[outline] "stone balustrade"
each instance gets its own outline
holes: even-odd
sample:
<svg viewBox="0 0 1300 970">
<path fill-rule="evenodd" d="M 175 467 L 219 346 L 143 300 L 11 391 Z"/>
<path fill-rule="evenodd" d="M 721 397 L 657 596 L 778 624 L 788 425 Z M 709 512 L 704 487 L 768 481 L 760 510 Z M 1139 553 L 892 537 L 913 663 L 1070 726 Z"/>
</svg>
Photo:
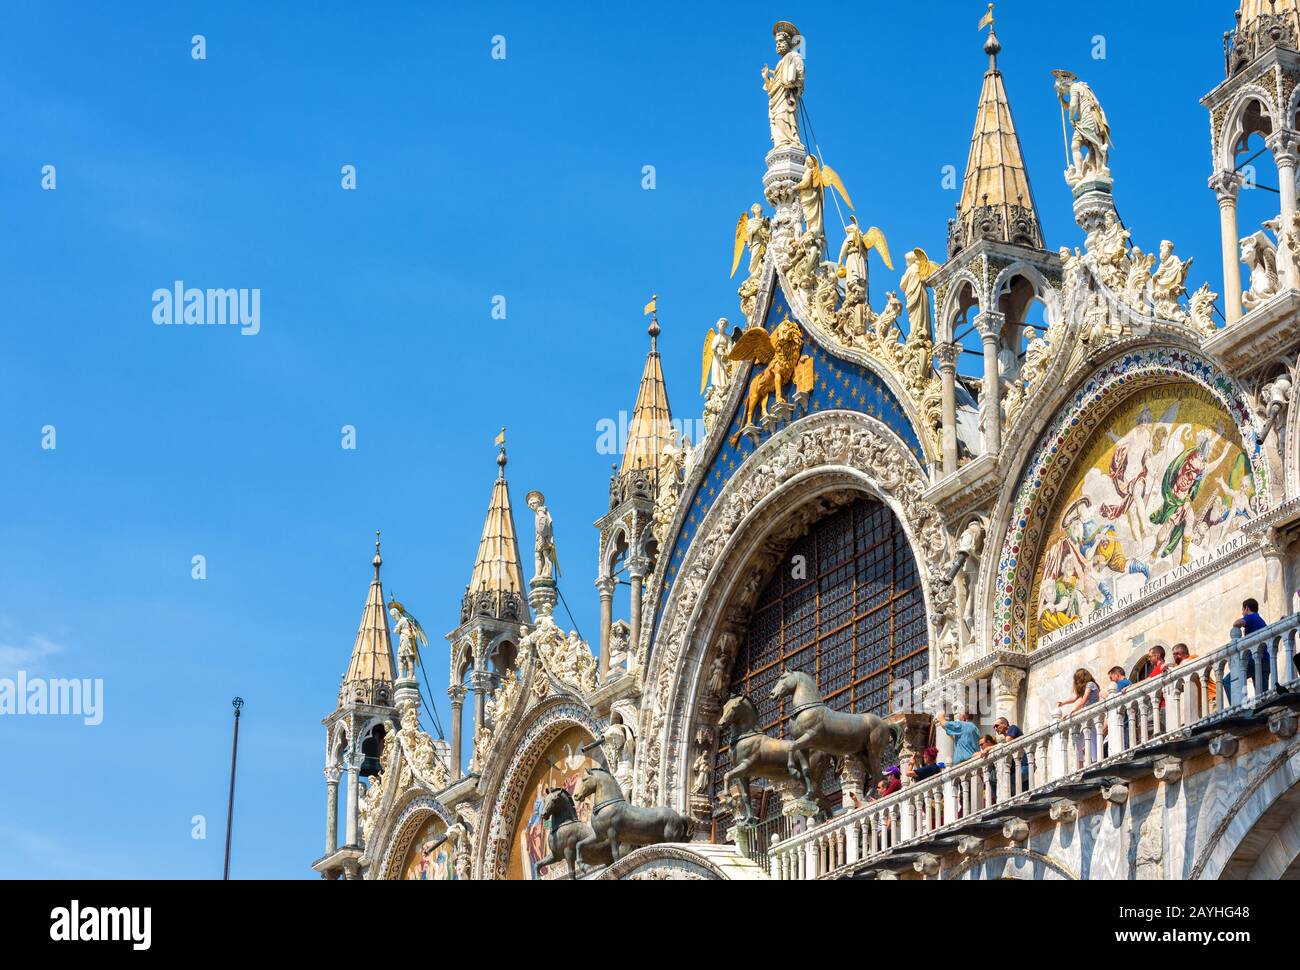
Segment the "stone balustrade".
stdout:
<svg viewBox="0 0 1300 970">
<path fill-rule="evenodd" d="M 1297 679 L 1295 654 L 1300 633 L 1300 613 L 1247 637 L 1236 639 L 1211 653 L 1169 669 L 1164 675 L 1138 683 L 1079 712 L 966 761 L 892 795 L 830 819 L 767 849 L 767 865 L 773 879 L 812 879 L 829 876 L 910 843 L 925 841 L 983 815 L 992 820 L 1004 805 L 1024 802 L 1047 789 L 1102 766 L 1127 762 L 1143 748 L 1235 711 L 1249 710 L 1272 691 Z M 914 863 L 919 867 L 928 860 L 922 856 Z"/>
</svg>

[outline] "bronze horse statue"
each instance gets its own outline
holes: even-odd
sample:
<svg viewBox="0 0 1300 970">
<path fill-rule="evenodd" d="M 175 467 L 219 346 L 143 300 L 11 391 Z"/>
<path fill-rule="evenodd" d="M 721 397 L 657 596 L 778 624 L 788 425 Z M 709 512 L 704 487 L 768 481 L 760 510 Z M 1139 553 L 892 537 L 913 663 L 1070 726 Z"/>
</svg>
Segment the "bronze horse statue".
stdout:
<svg viewBox="0 0 1300 970">
<path fill-rule="evenodd" d="M 691 838 L 693 823 L 671 808 L 635 806 L 627 801 L 612 774 L 602 767 L 590 767 L 573 792 L 575 798 L 595 797 L 590 826 L 593 833 L 577 842 L 577 859 L 584 864 L 593 860 L 593 853 L 602 842 L 607 844 L 614 863 L 630 848 L 669 842 L 685 842 Z"/>
<path fill-rule="evenodd" d="M 886 722 L 875 714 L 856 714 L 833 711 L 823 700 L 814 680 L 808 674 L 796 671 L 786 671 L 776 682 L 770 695 L 773 700 L 792 695 L 794 705 L 788 731 L 791 737 L 790 765 L 792 773 L 798 766 L 796 755 L 805 751 L 819 751 L 835 757 L 855 757 L 864 764 L 868 792 L 881 777 L 882 759 L 897 748 L 902 739 L 902 729 Z M 811 779 L 805 774 L 805 781 L 811 789 Z"/>
<path fill-rule="evenodd" d="M 585 839 L 594 839 L 591 826 L 579 819 L 573 797 L 565 788 L 548 788 L 544 795 L 540 815 L 543 820 L 549 820 L 551 824 L 548 840 L 548 856 L 538 862 L 538 868 L 567 861 L 570 879 L 577 880 L 576 865 L 578 861 L 577 849 L 578 843 Z M 589 864 L 606 865 L 613 860 L 606 844 L 595 844 L 588 852 L 585 862 Z"/>
<path fill-rule="evenodd" d="M 732 768 L 723 776 L 723 790 L 729 793 L 733 780 L 740 780 L 741 802 L 744 809 L 743 823 L 757 823 L 750 794 L 750 781 L 755 778 L 776 782 L 792 777 L 803 781 L 805 789 L 800 798 L 816 800 L 824 816 L 827 810 L 821 803 L 821 783 L 826 770 L 830 765 L 830 756 L 818 750 L 810 754 L 794 750 L 792 741 L 772 738 L 754 730 L 757 714 L 754 704 L 747 696 L 737 696 L 727 700 L 717 725 L 731 729 L 730 751 Z"/>
</svg>

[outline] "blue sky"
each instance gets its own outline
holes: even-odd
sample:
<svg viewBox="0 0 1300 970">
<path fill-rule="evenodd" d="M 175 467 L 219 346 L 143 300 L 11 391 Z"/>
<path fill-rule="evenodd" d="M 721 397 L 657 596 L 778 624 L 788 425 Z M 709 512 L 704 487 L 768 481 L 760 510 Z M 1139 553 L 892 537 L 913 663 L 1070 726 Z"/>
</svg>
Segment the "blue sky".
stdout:
<svg viewBox="0 0 1300 970">
<path fill-rule="evenodd" d="M 104 678 L 106 719 L 98 728 L 55 717 L 0 717 L 13 776 L 0 803 L 0 876 L 216 877 L 221 868 L 232 695 L 245 696 L 233 876 L 302 878 L 323 847 L 323 716 L 332 709 L 368 587 L 374 529 L 384 530 L 384 578 L 435 637 L 455 626 L 495 471 L 492 437 L 509 426 L 511 484 L 526 548 L 532 540 L 524 493 L 544 489 L 557 524 L 567 598 L 588 638 L 596 636 L 595 520 L 606 507 L 610 456 L 597 453 L 597 422 L 631 408 L 646 349 L 642 304 L 659 292 L 664 361 L 675 417 L 698 417 L 698 353 L 705 330 L 719 315 L 740 316 L 728 266 L 736 216 L 758 198 L 768 131 L 759 67 L 772 63 L 771 22 L 791 18 L 808 37 L 808 105 L 824 157 L 843 175 L 864 224 L 883 227 L 896 254 L 918 244 L 940 258 L 957 192 L 942 189 L 943 165 L 964 169 L 982 73 L 981 2 L 937 2 L 923 18 L 908 4 L 675 4 L 602 7 L 481 3 L 466 11 L 428 3 L 158 4 L 11 4 L 1 19 L 0 247 L 6 310 L 0 366 L 0 674 Z M 1093 85 L 1111 117 L 1118 205 L 1138 244 L 1151 251 L 1166 237 L 1197 259 L 1188 286 L 1221 285 L 1207 118 L 1198 100 L 1223 78 L 1222 32 L 1233 24 L 1231 0 L 1178 5 L 1095 2 L 1085 13 L 1019 0 L 997 5 L 1002 62 L 1049 245 L 1081 245 L 1062 178 L 1064 148 L 1049 70 L 1071 68 Z M 190 286 L 260 288 L 261 333 L 153 325 L 151 293 L 180 279 Z M 427 662 L 445 718 L 447 654 L 440 638 Z M 873 296 L 897 286 L 874 264 Z M 340 188 L 342 165 L 356 165 L 357 190 Z M 206 36 L 207 60 L 191 59 L 191 35 Z M 41 190 L 43 165 L 57 166 L 57 190 Z M 207 840 L 191 839 L 192 816 L 207 816 Z M 192 556 L 206 556 L 207 580 L 191 579 Z M 342 425 L 356 426 L 357 449 L 340 447 Z M 57 449 L 41 448 L 43 426 L 56 427 Z M 656 166 L 655 190 L 642 189 L 642 166 Z M 491 319 L 496 294 L 506 296 L 507 319 Z M 506 37 L 506 60 L 490 58 L 496 34 Z"/>
</svg>

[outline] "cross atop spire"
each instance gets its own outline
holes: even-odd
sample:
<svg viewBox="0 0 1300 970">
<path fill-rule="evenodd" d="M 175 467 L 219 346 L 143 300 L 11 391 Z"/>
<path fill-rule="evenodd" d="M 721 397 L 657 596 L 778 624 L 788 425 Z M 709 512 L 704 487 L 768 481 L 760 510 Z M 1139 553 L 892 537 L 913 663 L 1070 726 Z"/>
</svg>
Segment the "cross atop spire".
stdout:
<svg viewBox="0 0 1300 970">
<path fill-rule="evenodd" d="M 382 706 L 389 706 L 395 669 L 380 574 L 382 559 L 380 552 L 380 534 L 377 530 L 373 563 L 374 572 L 348 668 L 340 694 L 340 704 L 351 700 Z"/>
<path fill-rule="evenodd" d="M 990 28 L 983 48 L 990 61 L 983 83 L 961 199 L 957 208 L 957 218 L 950 224 L 949 255 L 953 256 L 974 242 L 984 239 L 1043 249 L 1043 239 L 1032 191 L 998 60 L 1002 46 L 996 34 L 991 10 L 979 26 Z"/>
</svg>

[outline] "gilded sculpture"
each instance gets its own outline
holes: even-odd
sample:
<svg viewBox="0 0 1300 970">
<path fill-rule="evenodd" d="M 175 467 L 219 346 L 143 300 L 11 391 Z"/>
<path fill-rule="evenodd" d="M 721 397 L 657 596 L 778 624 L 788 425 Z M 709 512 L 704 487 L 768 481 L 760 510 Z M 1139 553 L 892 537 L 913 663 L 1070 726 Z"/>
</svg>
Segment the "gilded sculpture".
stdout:
<svg viewBox="0 0 1300 970">
<path fill-rule="evenodd" d="M 799 132 L 798 111 L 804 88 L 804 61 L 794 42 L 800 33 L 792 23 L 781 21 L 774 25 L 773 30 L 776 51 L 780 58 L 776 68 L 772 69 L 765 64 L 760 72 L 769 101 L 768 111 L 772 142 L 775 149 L 803 148 Z"/>
<path fill-rule="evenodd" d="M 770 336 L 764 327 L 751 327 L 736 342 L 729 356 L 734 361 L 746 360 L 758 364 L 766 365 L 751 382 L 741 425 L 742 430 L 753 426 L 753 413 L 761 407 L 761 417 L 766 419 L 768 415 L 768 402 L 774 395 L 778 406 L 785 405 L 784 386 L 794 381 L 797 391 L 805 394 L 810 393 L 814 384 L 814 366 L 811 358 L 802 354 L 803 332 L 797 324 L 786 318 Z M 739 439 L 739 432 L 732 439 L 733 447 Z"/>
</svg>

